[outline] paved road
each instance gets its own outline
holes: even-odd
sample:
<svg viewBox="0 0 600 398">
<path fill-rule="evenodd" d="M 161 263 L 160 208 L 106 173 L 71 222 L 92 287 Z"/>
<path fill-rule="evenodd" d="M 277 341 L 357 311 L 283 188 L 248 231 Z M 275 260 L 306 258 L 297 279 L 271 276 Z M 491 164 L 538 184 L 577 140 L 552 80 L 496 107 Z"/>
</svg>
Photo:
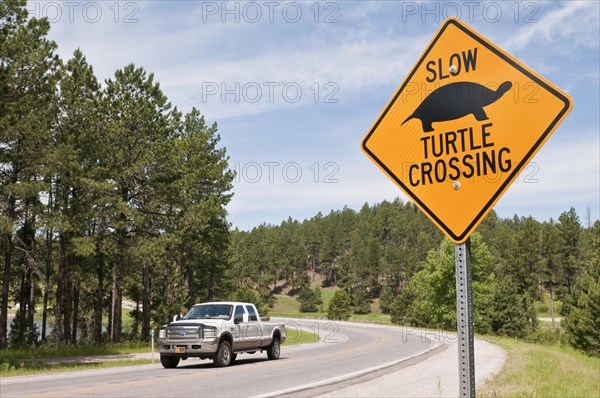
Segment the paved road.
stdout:
<svg viewBox="0 0 600 398">
<path fill-rule="evenodd" d="M 319 343 L 287 347 L 283 346 L 280 361 L 267 361 L 266 354 L 240 355 L 234 366 L 226 368 L 214 368 L 211 361 L 192 359 L 181 362 L 176 369 L 164 369 L 158 364 L 21 377 L 1 378 L 0 383 L 0 394 L 3 398 L 32 396 L 41 397 L 97 396 L 108 397 L 149 397 L 198 396 L 221 397 L 254 396 L 274 396 L 300 391 L 318 386 L 355 378 L 367 371 L 373 372 L 401 361 L 415 362 L 421 358 L 444 349 L 443 339 L 437 342 L 429 336 L 414 332 L 404 333 L 401 328 L 389 326 L 363 325 L 341 322 L 285 320 L 288 330 L 288 336 L 293 339 L 302 328 L 318 331 L 322 338 Z"/>
</svg>

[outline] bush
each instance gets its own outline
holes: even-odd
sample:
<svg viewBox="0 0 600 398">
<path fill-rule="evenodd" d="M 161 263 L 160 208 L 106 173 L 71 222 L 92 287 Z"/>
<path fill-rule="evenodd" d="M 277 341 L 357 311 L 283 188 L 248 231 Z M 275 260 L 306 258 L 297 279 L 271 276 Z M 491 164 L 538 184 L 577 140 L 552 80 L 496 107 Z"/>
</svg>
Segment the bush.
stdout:
<svg viewBox="0 0 600 398">
<path fill-rule="evenodd" d="M 547 304 L 539 302 L 537 302 L 533 304 L 535 308 L 537 313 L 540 314 L 545 314 L 549 312 L 549 307 Z"/>
<path fill-rule="evenodd" d="M 346 320 L 350 318 L 351 314 L 351 302 L 350 297 L 344 289 L 341 289 L 336 291 L 329 304 L 327 315 L 327 319 L 340 320 Z"/>
<path fill-rule="evenodd" d="M 526 294 L 520 294 L 516 288 L 516 284 L 509 278 L 499 280 L 491 302 L 491 309 L 490 313 L 492 317 L 490 324 L 492 332 L 496 334 L 510 337 L 525 338 L 539 328 L 535 310 L 530 297 Z"/>
<path fill-rule="evenodd" d="M 352 292 L 351 299 L 352 308 L 354 314 L 366 314 L 370 313 L 371 309 L 371 304 L 366 292 L 359 290 Z"/>
<path fill-rule="evenodd" d="M 305 288 L 301 291 L 298 299 L 299 303 L 299 312 L 318 312 L 323 301 L 322 297 L 321 290 L 317 285 L 314 289 Z"/>
<path fill-rule="evenodd" d="M 417 301 L 417 296 L 408 284 L 399 293 L 394 299 L 390 308 L 391 321 L 396 324 L 412 325 L 414 317 L 412 312 L 413 304 Z"/>
<path fill-rule="evenodd" d="M 395 297 L 393 289 L 388 285 L 386 284 L 383 288 L 380 296 L 379 307 L 384 314 L 389 314 Z"/>
<path fill-rule="evenodd" d="M 562 343 L 564 335 L 561 330 L 562 329 L 539 329 L 528 336 L 525 340 L 528 342 L 540 344 L 553 345 Z"/>
</svg>

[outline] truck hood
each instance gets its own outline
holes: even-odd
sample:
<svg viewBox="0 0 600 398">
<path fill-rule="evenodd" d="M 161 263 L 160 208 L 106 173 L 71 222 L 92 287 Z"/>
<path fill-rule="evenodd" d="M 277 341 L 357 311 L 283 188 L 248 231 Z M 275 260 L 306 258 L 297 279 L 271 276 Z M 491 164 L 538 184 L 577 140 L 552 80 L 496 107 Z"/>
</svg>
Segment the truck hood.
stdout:
<svg viewBox="0 0 600 398">
<path fill-rule="evenodd" d="M 164 326 L 168 327 L 179 326 L 183 327 L 188 326 L 193 326 L 205 328 L 209 329 L 216 328 L 217 328 L 217 324 L 218 320 L 211 321 L 191 320 L 181 320 L 177 321 L 174 321 Z"/>
</svg>

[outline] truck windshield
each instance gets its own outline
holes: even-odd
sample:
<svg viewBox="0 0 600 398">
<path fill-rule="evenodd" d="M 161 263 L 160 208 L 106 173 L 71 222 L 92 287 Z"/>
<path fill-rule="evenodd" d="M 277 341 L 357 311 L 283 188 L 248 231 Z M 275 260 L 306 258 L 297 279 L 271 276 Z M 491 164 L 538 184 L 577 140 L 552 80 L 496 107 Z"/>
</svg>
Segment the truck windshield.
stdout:
<svg viewBox="0 0 600 398">
<path fill-rule="evenodd" d="M 183 319 L 220 319 L 229 320 L 232 315 L 233 306 L 226 304 L 204 304 L 202 305 L 196 305 L 185 315 Z"/>
</svg>

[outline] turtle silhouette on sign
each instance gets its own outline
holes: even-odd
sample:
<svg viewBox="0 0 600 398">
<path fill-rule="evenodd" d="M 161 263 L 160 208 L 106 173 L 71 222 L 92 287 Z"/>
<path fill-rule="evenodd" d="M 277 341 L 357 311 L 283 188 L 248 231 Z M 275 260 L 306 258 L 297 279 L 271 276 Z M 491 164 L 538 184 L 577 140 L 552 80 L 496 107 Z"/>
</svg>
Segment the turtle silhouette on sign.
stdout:
<svg viewBox="0 0 600 398">
<path fill-rule="evenodd" d="M 483 108 L 495 102 L 513 86 L 509 80 L 501 84 L 498 89 L 494 91 L 480 84 L 471 82 L 456 82 L 440 87 L 427 96 L 417 108 L 402 124 L 403 125 L 413 118 L 421 120 L 423 131 L 428 132 L 434 131 L 431 123 L 453 120 L 472 114 L 479 121 L 487 120 L 488 118 Z"/>
</svg>

